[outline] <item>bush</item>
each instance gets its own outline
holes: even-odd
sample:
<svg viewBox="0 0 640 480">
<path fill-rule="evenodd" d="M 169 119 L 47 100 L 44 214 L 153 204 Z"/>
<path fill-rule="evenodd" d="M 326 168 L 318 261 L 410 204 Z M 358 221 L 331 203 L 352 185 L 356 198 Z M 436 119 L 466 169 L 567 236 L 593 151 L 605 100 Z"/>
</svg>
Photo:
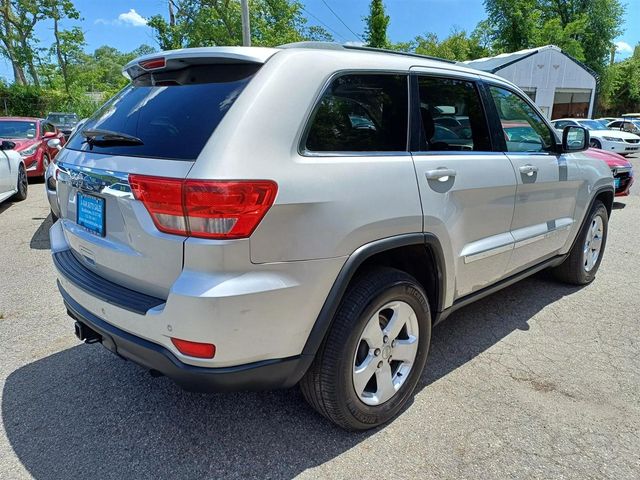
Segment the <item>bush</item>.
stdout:
<svg viewBox="0 0 640 480">
<path fill-rule="evenodd" d="M 39 88 L 31 85 L 6 85 L 0 84 L 0 111 L 7 116 L 19 116 L 42 117 L 46 116 L 48 112 L 56 111 L 77 113 L 80 117 L 86 117 L 90 115 L 104 102 L 105 98 L 96 99 L 82 92 L 68 94 L 59 90 Z"/>
</svg>

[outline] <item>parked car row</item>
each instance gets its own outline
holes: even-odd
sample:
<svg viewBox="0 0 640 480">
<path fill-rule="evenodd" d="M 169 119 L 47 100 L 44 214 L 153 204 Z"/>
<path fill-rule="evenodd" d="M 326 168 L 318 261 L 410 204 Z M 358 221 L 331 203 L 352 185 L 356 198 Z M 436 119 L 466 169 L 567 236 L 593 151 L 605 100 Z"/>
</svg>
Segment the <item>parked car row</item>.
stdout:
<svg viewBox="0 0 640 480">
<path fill-rule="evenodd" d="M 624 155 L 628 155 L 640 151 L 640 136 L 623 129 L 616 128 L 622 121 L 613 121 L 606 124 L 601 120 L 587 119 L 564 118 L 554 120 L 552 123 L 557 130 L 561 131 L 568 125 L 575 125 L 582 126 L 588 130 L 590 135 L 590 147 L 600 149 Z"/>
</svg>

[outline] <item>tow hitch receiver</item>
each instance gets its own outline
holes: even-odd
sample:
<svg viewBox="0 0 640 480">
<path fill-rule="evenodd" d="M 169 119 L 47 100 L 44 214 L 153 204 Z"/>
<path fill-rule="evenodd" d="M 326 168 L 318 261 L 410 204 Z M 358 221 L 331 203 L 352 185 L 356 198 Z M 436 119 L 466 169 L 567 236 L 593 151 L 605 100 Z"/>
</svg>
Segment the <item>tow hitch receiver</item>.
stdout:
<svg viewBox="0 0 640 480">
<path fill-rule="evenodd" d="M 102 336 L 81 322 L 76 321 L 74 325 L 75 334 L 78 339 L 88 344 L 99 342 L 102 340 Z"/>
</svg>

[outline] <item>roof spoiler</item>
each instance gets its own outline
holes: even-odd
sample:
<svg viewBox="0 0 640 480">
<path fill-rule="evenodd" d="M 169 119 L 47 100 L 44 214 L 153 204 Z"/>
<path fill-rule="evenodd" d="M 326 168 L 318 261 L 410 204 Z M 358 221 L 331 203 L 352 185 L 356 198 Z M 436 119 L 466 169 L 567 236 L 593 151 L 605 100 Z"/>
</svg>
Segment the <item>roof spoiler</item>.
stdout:
<svg viewBox="0 0 640 480">
<path fill-rule="evenodd" d="M 179 70 L 189 65 L 216 64 L 231 64 L 254 63 L 263 64 L 279 50 L 274 48 L 250 47 L 209 47 L 205 48 L 191 48 L 167 51 L 142 56 L 133 60 L 123 67 L 123 75 L 132 80 L 148 72 Z"/>
</svg>

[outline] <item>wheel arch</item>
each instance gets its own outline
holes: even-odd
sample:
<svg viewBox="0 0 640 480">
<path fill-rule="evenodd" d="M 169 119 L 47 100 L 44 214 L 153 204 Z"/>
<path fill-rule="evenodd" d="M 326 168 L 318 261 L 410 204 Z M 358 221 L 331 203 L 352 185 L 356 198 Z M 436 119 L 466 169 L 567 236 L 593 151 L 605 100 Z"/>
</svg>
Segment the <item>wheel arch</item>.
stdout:
<svg viewBox="0 0 640 480">
<path fill-rule="evenodd" d="M 442 309 L 445 296 L 445 285 L 446 274 L 444 257 L 439 239 L 435 235 L 428 233 L 414 233 L 385 238 L 364 245 L 351 254 L 340 271 L 328 295 L 305 344 L 302 354 L 312 360 L 330 328 L 335 314 L 350 283 L 358 274 L 375 265 L 382 266 L 390 266 L 406 272 L 414 276 L 426 290 L 432 312 L 432 320 L 434 324 L 439 313 Z"/>
</svg>

